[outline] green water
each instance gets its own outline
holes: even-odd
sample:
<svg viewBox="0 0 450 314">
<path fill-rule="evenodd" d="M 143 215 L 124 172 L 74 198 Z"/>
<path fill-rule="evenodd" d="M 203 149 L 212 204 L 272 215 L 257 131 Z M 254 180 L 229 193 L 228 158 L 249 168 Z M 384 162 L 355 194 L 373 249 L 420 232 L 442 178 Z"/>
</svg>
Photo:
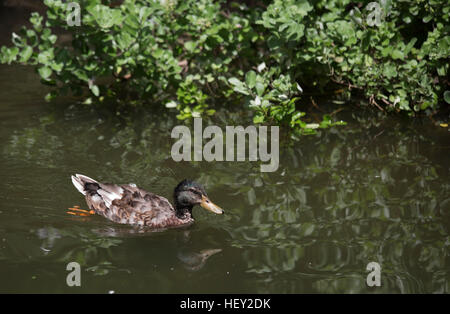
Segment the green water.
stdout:
<svg viewBox="0 0 450 314">
<path fill-rule="evenodd" d="M 347 126 L 332 128 L 304 138 L 292 145 L 282 142 L 280 149 L 280 167 L 275 173 L 260 173 L 259 162 L 174 162 L 170 156 L 172 127 L 181 123 L 174 118 L 175 114 L 148 110 L 118 115 L 113 111 L 77 105 L 73 100 L 61 100 L 56 105 L 42 102 L 43 89 L 33 72 L 26 68 L 1 66 L 0 74 L 0 292 L 69 292 L 126 293 L 135 292 L 158 293 L 450 293 L 449 229 L 450 225 L 449 133 L 446 129 L 434 126 L 428 121 L 379 116 L 373 112 L 351 107 L 338 113 L 338 118 L 348 122 Z M 115 224 L 101 217 L 76 217 L 66 214 L 67 208 L 76 205 L 86 208 L 85 200 L 71 184 L 70 175 L 74 173 L 81 173 L 106 182 L 133 183 L 171 200 L 173 188 L 183 178 L 192 178 L 203 184 L 212 200 L 226 210 L 226 215 L 217 216 L 198 208 L 193 209 L 196 222 L 192 227 L 155 233 Z M 239 113 L 220 112 L 213 120 L 204 120 L 204 126 L 212 123 L 224 129 L 227 124 L 246 125 L 248 119 Z M 81 287 L 67 287 L 67 264 L 75 261 L 81 265 Z M 366 265 L 374 261 L 381 265 L 381 287 L 368 287 Z"/>
</svg>

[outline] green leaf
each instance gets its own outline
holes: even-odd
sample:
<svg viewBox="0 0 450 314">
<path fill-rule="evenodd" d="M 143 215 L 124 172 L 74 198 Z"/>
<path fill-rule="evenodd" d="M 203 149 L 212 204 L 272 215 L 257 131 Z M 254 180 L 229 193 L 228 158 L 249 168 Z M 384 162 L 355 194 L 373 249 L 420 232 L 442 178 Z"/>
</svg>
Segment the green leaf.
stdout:
<svg viewBox="0 0 450 314">
<path fill-rule="evenodd" d="M 16 61 L 17 55 L 19 54 L 19 50 L 18 47 L 16 47 L 8 48 L 4 46 L 1 48 L 0 59 L 2 63 L 5 63 L 10 64 L 11 62 Z"/>
<path fill-rule="evenodd" d="M 165 104 L 165 107 L 168 108 L 175 108 L 177 107 L 177 103 L 176 102 L 172 100 L 172 101 L 169 102 Z"/>
<path fill-rule="evenodd" d="M 97 85 L 91 85 L 90 88 L 91 92 L 97 97 L 98 97 L 100 93 L 99 88 Z"/>
<path fill-rule="evenodd" d="M 192 53 L 194 52 L 197 45 L 195 42 L 191 41 L 188 41 L 184 43 L 184 48 L 185 46 L 186 50 Z"/>
<path fill-rule="evenodd" d="M 33 48 L 30 46 L 26 46 L 23 51 L 22 50 L 20 62 L 26 63 L 30 58 L 31 57 L 33 52 Z"/>
<path fill-rule="evenodd" d="M 55 44 L 57 40 L 57 36 L 53 34 L 48 37 L 48 38 L 51 44 Z"/>
<path fill-rule="evenodd" d="M 94 18 L 97 23 L 100 27 L 105 29 L 110 28 L 121 23 L 124 18 L 121 13 L 120 9 L 112 9 L 104 5 L 98 4 L 93 7 L 89 7 L 87 10 Z"/>
<path fill-rule="evenodd" d="M 262 96 L 264 92 L 265 88 L 265 87 L 262 83 L 258 82 L 255 85 L 255 86 L 257 93 L 258 96 Z"/>
<path fill-rule="evenodd" d="M 383 74 L 389 79 L 396 77 L 398 73 L 397 72 L 395 65 L 391 63 L 385 65 L 383 70 Z"/>
<path fill-rule="evenodd" d="M 316 123 L 308 123 L 310 124 L 306 124 L 305 127 L 307 129 L 316 129 L 320 127 L 320 124 Z"/>
<path fill-rule="evenodd" d="M 396 49 L 396 50 L 393 51 L 391 55 L 393 59 L 403 59 L 404 57 L 404 55 L 402 51 Z"/>
<path fill-rule="evenodd" d="M 405 55 L 409 55 L 408 54 L 411 50 L 414 45 L 417 41 L 417 38 L 413 37 L 415 38 L 412 38 L 405 48 L 404 51 Z"/>
<path fill-rule="evenodd" d="M 253 117 L 253 122 L 256 124 L 263 123 L 264 121 L 264 116 L 262 115 L 257 115 Z"/>
<path fill-rule="evenodd" d="M 444 92 L 444 99 L 449 105 L 450 103 L 450 91 L 448 90 Z"/>
<path fill-rule="evenodd" d="M 54 62 L 50 64 L 51 69 L 54 71 L 59 73 L 62 69 L 63 69 L 64 65 L 63 63 L 58 63 Z"/>
<path fill-rule="evenodd" d="M 43 67 L 42 67 L 38 69 L 38 73 L 40 74 L 41 78 L 45 79 L 45 80 L 49 78 L 51 76 L 52 72 L 52 71 L 49 67 L 45 66 Z"/>
<path fill-rule="evenodd" d="M 248 71 L 245 77 L 247 86 L 250 88 L 251 88 L 255 87 L 256 81 L 256 74 L 253 70 L 249 70 L 251 71 Z"/>
<path fill-rule="evenodd" d="M 79 79 L 83 81 L 87 82 L 89 79 L 87 75 L 84 70 L 79 69 L 73 72 L 73 74 Z"/>
<path fill-rule="evenodd" d="M 53 51 L 51 48 L 50 50 L 42 51 L 38 56 L 38 62 L 42 64 L 47 65 L 54 57 Z"/>
<path fill-rule="evenodd" d="M 244 84 L 238 79 L 234 77 L 231 78 L 230 79 L 229 77 L 228 82 L 231 84 L 235 86 L 240 86 Z"/>
<path fill-rule="evenodd" d="M 31 15 L 30 21 L 33 26 L 35 30 L 40 31 L 42 28 L 42 23 L 43 17 L 40 16 L 39 13 L 35 12 L 34 11 Z"/>
<path fill-rule="evenodd" d="M 427 15 L 429 16 L 425 16 L 422 20 L 425 24 L 426 23 L 430 22 L 433 18 L 433 16 L 431 15 Z"/>
<path fill-rule="evenodd" d="M 18 47 L 22 47 L 24 45 L 24 41 L 20 36 L 13 32 L 12 35 L 12 41 L 14 45 Z"/>
</svg>

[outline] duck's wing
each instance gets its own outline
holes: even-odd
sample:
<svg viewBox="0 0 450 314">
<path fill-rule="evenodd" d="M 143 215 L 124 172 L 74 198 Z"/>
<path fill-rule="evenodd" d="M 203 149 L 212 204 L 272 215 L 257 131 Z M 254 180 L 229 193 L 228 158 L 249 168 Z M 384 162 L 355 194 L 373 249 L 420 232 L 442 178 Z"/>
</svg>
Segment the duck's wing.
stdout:
<svg viewBox="0 0 450 314">
<path fill-rule="evenodd" d="M 123 195 L 121 199 L 116 199 L 112 202 L 110 207 L 111 211 L 120 217 L 120 222 L 123 223 L 143 225 L 155 228 L 164 228 L 173 225 L 177 225 L 181 223 L 176 216 L 173 207 L 167 199 L 163 197 L 131 185 L 122 185 Z"/>
</svg>

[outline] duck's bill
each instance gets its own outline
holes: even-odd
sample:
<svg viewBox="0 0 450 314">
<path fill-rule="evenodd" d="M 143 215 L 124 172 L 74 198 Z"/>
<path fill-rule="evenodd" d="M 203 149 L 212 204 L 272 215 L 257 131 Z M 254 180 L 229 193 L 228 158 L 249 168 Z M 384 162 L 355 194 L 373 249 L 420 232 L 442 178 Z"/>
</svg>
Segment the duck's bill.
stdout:
<svg viewBox="0 0 450 314">
<path fill-rule="evenodd" d="M 207 210 L 212 212 L 216 214 L 223 214 L 224 212 L 221 208 L 210 201 L 207 197 L 203 196 L 200 205 Z"/>
</svg>

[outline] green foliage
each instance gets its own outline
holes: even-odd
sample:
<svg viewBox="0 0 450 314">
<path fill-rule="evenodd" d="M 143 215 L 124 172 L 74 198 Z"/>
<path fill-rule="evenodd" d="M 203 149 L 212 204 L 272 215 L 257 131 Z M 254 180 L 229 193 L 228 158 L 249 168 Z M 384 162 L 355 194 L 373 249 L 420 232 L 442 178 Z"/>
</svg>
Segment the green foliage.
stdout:
<svg viewBox="0 0 450 314">
<path fill-rule="evenodd" d="M 301 94 L 302 89 L 299 84 L 293 82 L 290 75 L 278 74 L 279 68 L 272 68 L 264 72 L 263 66 L 259 67 L 261 73 L 257 74 L 252 70 L 246 73 L 244 83 L 237 78 L 233 77 L 227 80 L 235 92 L 247 96 L 247 105 L 255 111 L 253 121 L 255 124 L 262 123 L 269 121 L 279 125 L 287 125 L 303 134 L 310 134 L 315 133 L 315 129 L 321 127 L 325 128 L 330 126 L 344 124 L 343 122 L 331 122 L 330 116 L 326 115 L 323 121 L 319 124 L 312 123 L 308 124 L 299 118 L 305 116 L 305 112 L 298 111 L 295 104 Z"/>
<path fill-rule="evenodd" d="M 440 98 L 444 92 L 443 87 L 448 84 L 448 59 L 450 54 L 449 19 L 450 4 L 445 1 L 379 1 L 380 23 L 373 26 L 373 12 L 366 3 L 360 3 L 350 10 L 351 1 L 335 1 L 277 0 L 270 4 L 257 23 L 271 32 L 267 40 L 272 62 L 282 67 L 282 72 L 291 71 L 297 74 L 295 79 L 305 82 L 311 81 L 311 77 L 317 77 L 313 82 L 313 86 L 330 83 L 328 78 L 337 83 L 361 90 L 374 104 L 381 108 L 377 101 L 388 110 L 419 111 L 429 108 L 436 109 Z"/>
<path fill-rule="evenodd" d="M 180 119 L 213 114 L 211 106 L 243 98 L 246 107 L 253 112 L 253 123 L 275 123 L 289 127 L 296 133 L 313 133 L 316 128 L 341 124 L 326 116 L 321 123 L 307 123 L 304 117 L 306 110 L 302 94 L 323 94 L 341 84 L 348 88 L 334 97 L 349 97 L 354 90 L 363 94 L 371 103 L 379 108 L 413 113 L 421 111 L 434 112 L 440 103 L 448 102 L 448 96 L 449 18 L 450 4 L 444 1 L 380 1 L 379 22 L 367 4 L 345 0 L 334 1 L 278 0 L 249 4 L 237 2 L 202 0 L 128 0 L 117 6 L 110 5 L 113 1 L 81 0 L 81 26 L 69 26 L 67 4 L 59 0 L 44 0 L 47 10 L 45 18 L 34 12 L 30 19 L 32 29 L 23 27 L 19 33 L 12 35 L 12 48 L 1 47 L 0 62 L 9 64 L 15 62 L 35 66 L 44 84 L 55 87 L 47 99 L 70 92 L 88 98 L 85 102 L 114 100 L 125 104 L 140 102 L 158 103 L 178 110 Z M 54 34 L 58 28 L 71 35 L 71 42 L 64 42 Z"/>
</svg>

